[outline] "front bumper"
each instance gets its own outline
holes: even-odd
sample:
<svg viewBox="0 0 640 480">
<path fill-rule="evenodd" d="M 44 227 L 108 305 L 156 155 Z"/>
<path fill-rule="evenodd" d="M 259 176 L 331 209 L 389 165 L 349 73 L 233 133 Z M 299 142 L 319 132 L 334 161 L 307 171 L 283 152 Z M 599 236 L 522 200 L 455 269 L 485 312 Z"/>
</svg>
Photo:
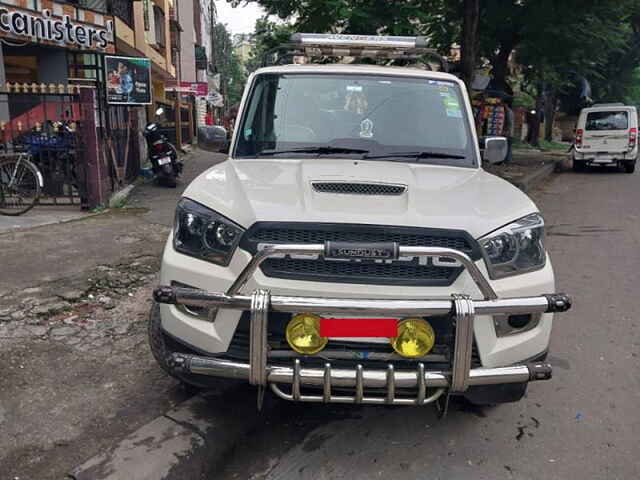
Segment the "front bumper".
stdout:
<svg viewBox="0 0 640 480">
<path fill-rule="evenodd" d="M 410 405 L 423 405 L 435 401 L 452 386 L 451 372 L 441 371 L 426 371 L 424 363 L 418 363 L 415 370 L 397 370 L 390 364 L 387 370 L 373 369 L 366 369 L 360 363 L 355 369 L 333 368 L 329 362 L 325 363 L 324 368 L 303 368 L 300 360 L 295 358 L 293 366 L 275 365 L 267 365 L 266 382 L 277 395 L 285 400 L 314 402 Z M 180 353 L 172 353 L 168 363 L 176 372 L 198 374 L 231 379 L 247 380 L 251 379 L 251 366 L 247 363 Z M 552 367 L 546 363 L 529 363 L 531 364 L 494 368 L 478 368 L 469 370 L 466 384 L 470 387 L 476 386 L 521 383 L 550 379 L 552 375 Z M 415 397 L 398 397 L 395 392 L 400 389 L 416 391 Z M 387 393 L 383 396 L 369 396 L 364 393 L 369 389 L 383 390 Z M 355 390 L 355 395 L 334 395 L 335 389 Z M 301 394 L 304 387 L 322 391 L 322 395 Z M 291 392 L 285 392 L 279 385 L 291 385 Z"/>
<path fill-rule="evenodd" d="M 255 290 L 252 295 L 241 295 L 240 291 L 262 262 L 269 257 L 283 254 L 314 255 L 325 253 L 325 245 L 274 245 L 257 253 L 241 273 L 227 292 L 207 292 L 197 289 L 161 287 L 154 292 L 155 301 L 165 304 L 179 304 L 216 309 L 250 310 L 251 314 L 250 339 L 250 357 L 248 363 L 219 358 L 177 353 L 172 354 L 167 363 L 178 373 L 196 374 L 248 380 L 251 384 L 264 387 L 269 385 L 276 394 L 288 400 L 321 402 L 420 405 L 433 402 L 446 392 L 463 393 L 471 386 L 520 383 L 551 378 L 552 367 L 544 362 L 496 368 L 471 368 L 474 319 L 476 315 L 503 315 L 563 312 L 570 308 L 570 299 L 565 295 L 554 294 L 531 297 L 499 299 L 488 281 L 472 260 L 460 251 L 442 248 L 416 247 L 398 247 L 398 255 L 453 258 L 465 267 L 483 296 L 484 300 L 474 300 L 464 295 L 454 295 L 451 299 L 441 300 L 416 299 L 407 300 L 330 298 L 278 296 L 264 290 Z M 268 362 L 269 348 L 267 341 L 268 315 L 269 311 L 295 313 L 329 313 L 428 317 L 450 315 L 455 324 L 455 342 L 450 370 L 426 371 L 424 363 L 417 363 L 413 370 L 397 369 L 390 363 L 386 370 L 366 368 L 366 364 L 357 364 L 354 369 L 334 368 L 329 361 L 321 368 L 306 368 L 297 357 L 291 366 Z M 322 394 L 302 394 L 302 388 L 322 390 Z M 348 395 L 334 395 L 335 390 L 347 390 L 353 393 Z M 291 385 L 289 393 L 282 390 L 281 385 Z"/>
</svg>

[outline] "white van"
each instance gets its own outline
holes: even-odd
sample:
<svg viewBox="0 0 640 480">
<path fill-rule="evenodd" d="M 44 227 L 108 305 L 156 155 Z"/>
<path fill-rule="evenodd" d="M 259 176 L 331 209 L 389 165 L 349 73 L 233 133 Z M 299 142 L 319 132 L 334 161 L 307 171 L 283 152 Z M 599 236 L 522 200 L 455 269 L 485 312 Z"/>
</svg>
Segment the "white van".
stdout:
<svg viewBox="0 0 640 480">
<path fill-rule="evenodd" d="M 636 107 L 617 104 L 597 104 L 581 111 L 577 125 L 573 154 L 573 168 L 577 171 L 582 171 L 588 166 L 623 166 L 625 173 L 633 173 L 638 155 L 638 117 Z"/>
</svg>

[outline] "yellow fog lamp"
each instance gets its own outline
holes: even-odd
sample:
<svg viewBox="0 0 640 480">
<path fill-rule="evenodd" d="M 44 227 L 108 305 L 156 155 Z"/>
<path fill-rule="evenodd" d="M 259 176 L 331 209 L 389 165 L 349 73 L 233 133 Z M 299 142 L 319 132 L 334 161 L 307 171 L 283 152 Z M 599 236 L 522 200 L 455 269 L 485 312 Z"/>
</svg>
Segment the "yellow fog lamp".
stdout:
<svg viewBox="0 0 640 480">
<path fill-rule="evenodd" d="M 320 325 L 321 319 L 318 315 L 306 314 L 305 313 L 296 315 L 291 319 L 286 328 L 286 339 L 291 348 L 298 353 L 303 354 L 315 354 L 319 352 L 327 345 L 328 338 L 320 336 Z"/>
<path fill-rule="evenodd" d="M 404 357 L 411 358 L 421 357 L 427 355 L 431 350 L 435 343 L 435 333 L 431 325 L 425 320 L 421 318 L 408 318 L 399 322 L 397 336 L 391 339 L 391 344 L 396 353 Z"/>
</svg>

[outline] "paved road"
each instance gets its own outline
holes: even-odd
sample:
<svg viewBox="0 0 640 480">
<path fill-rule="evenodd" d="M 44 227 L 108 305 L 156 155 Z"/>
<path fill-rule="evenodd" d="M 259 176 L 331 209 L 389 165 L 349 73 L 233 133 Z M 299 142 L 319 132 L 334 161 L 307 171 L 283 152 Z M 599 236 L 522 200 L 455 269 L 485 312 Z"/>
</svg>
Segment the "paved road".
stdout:
<svg viewBox="0 0 640 480">
<path fill-rule="evenodd" d="M 177 188 L 173 189 L 158 185 L 153 181 L 135 189 L 128 202 L 128 207 L 149 209 L 142 217 L 148 222 L 172 227 L 174 218 L 175 206 L 185 188 L 202 172 L 225 159 L 226 155 L 218 153 L 213 153 L 202 150 L 197 150 L 185 159 L 184 170 Z"/>
<path fill-rule="evenodd" d="M 341 479 L 360 480 L 376 478 L 443 479 L 640 479 L 640 414 L 637 407 L 640 403 L 640 308 L 637 303 L 640 260 L 640 176 L 609 172 L 561 175 L 534 195 L 549 224 L 548 244 L 556 271 L 559 288 L 575 295 L 575 308 L 556 321 L 550 359 L 556 366 L 554 380 L 533 385 L 521 403 L 483 410 L 454 409 L 445 421 L 438 421 L 431 408 L 342 407 L 278 404 L 266 413 L 272 417 L 248 438 L 240 442 L 224 468 L 205 477 L 220 479 Z"/>
<path fill-rule="evenodd" d="M 35 223 L 40 217 L 53 214 L 48 208 L 34 209 L 29 221 L 19 223 L 22 230 L 8 231 L 14 226 L 10 217 L 0 217 L 0 295 L 10 289 L 23 288 L 49 281 L 56 281 L 85 271 L 99 264 L 108 264 L 116 262 L 124 256 L 149 255 L 160 255 L 166 239 L 166 229 L 157 227 L 172 227 L 176 204 L 186 186 L 199 174 L 224 159 L 225 155 L 197 150 L 185 160 L 185 171 L 176 189 L 161 187 L 152 182 L 140 186 L 135 189 L 125 209 L 116 209 L 108 213 L 89 217 L 76 210 L 56 210 L 52 217 L 58 222 L 70 217 L 79 217 L 78 221 L 48 225 L 30 229 L 31 223 Z"/>
<path fill-rule="evenodd" d="M 150 184 L 139 187 L 134 194 L 134 208 L 121 209 L 71 222 L 7 232 L 0 231 L 0 447 L 0 479 L 61 480 L 75 466 L 115 444 L 130 433 L 161 415 L 189 395 L 159 369 L 148 350 L 146 330 L 152 287 L 156 285 L 159 260 L 172 220 L 176 200 L 185 186 L 199 173 L 223 156 L 197 151 L 187 159 L 184 180 L 179 188 L 171 190 Z M 119 478 L 134 478 L 126 474 Z"/>
</svg>

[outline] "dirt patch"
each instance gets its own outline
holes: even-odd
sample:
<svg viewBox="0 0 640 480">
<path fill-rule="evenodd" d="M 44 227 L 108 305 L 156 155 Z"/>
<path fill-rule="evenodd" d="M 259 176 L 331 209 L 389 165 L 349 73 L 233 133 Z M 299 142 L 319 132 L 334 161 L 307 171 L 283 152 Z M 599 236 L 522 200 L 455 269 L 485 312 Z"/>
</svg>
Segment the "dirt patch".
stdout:
<svg viewBox="0 0 640 480">
<path fill-rule="evenodd" d="M 35 479 L 61 479 L 72 468 L 189 396 L 157 367 L 147 346 L 146 329 L 152 288 L 156 283 L 158 260 L 154 257 L 132 257 L 113 265 L 103 265 L 64 281 L 41 285 L 17 292 L 7 292 L 0 300 L 0 366 L 3 387 L 0 391 L 0 442 L 4 447 L 0 455 L 0 470 L 6 478 Z"/>
</svg>

